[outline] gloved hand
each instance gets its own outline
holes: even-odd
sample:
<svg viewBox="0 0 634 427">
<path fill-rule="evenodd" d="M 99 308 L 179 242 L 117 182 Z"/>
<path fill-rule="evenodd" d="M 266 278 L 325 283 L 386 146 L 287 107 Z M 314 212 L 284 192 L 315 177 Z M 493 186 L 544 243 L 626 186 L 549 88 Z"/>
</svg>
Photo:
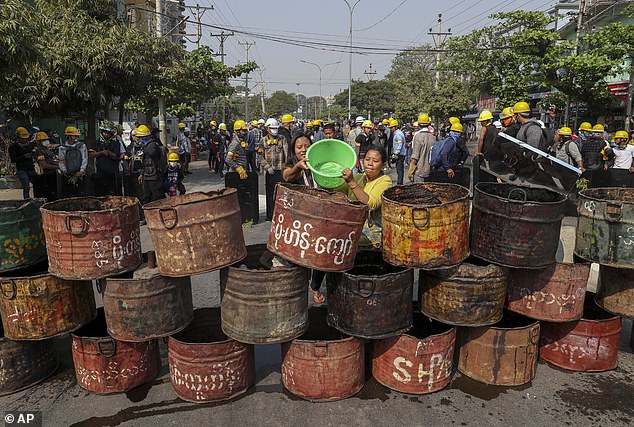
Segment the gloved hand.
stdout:
<svg viewBox="0 0 634 427">
<path fill-rule="evenodd" d="M 247 171 L 241 166 L 239 166 L 235 169 L 237 173 L 238 173 L 241 180 L 246 180 L 248 176 Z"/>
<path fill-rule="evenodd" d="M 414 182 L 414 176 L 417 166 L 416 164 L 411 163 L 409 167 L 408 174 L 409 180 L 412 182 Z"/>
<path fill-rule="evenodd" d="M 392 161 L 396 162 L 398 159 L 398 154 L 392 154 L 391 159 Z"/>
<path fill-rule="evenodd" d="M 270 167 L 267 169 L 267 173 L 271 175 L 273 175 L 275 171 L 274 170 L 272 167 Z"/>
</svg>

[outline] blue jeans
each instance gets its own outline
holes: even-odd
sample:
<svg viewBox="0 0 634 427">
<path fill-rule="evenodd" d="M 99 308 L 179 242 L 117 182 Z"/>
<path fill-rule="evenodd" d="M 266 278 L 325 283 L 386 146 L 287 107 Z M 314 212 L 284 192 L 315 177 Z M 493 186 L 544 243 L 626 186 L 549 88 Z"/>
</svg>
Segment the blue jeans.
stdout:
<svg viewBox="0 0 634 427">
<path fill-rule="evenodd" d="M 397 182 L 398 186 L 403 184 L 404 176 L 404 169 L 405 157 L 407 157 L 403 155 L 399 155 L 397 162 L 396 160 L 397 178 Z"/>
<path fill-rule="evenodd" d="M 23 191 L 23 199 L 30 199 L 30 184 L 34 182 L 36 175 L 35 171 L 17 170 L 17 175 L 22 187 Z"/>
</svg>

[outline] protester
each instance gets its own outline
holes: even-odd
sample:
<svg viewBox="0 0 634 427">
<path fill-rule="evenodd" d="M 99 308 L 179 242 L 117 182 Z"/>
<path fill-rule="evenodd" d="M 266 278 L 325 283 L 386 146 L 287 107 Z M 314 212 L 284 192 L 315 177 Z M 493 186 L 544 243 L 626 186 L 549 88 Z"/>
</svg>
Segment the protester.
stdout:
<svg viewBox="0 0 634 427">
<path fill-rule="evenodd" d="M 165 190 L 168 197 L 186 194 L 186 190 L 183 183 L 184 178 L 184 174 L 181 167 L 178 154 L 174 153 L 170 153 L 167 158 L 167 167 L 165 185 Z"/>
<path fill-rule="evenodd" d="M 344 141 L 343 140 L 337 137 L 336 126 L 336 125 L 332 123 L 327 123 L 329 124 L 324 125 L 323 131 L 324 137 L 324 139 L 338 139 L 342 141 Z"/>
<path fill-rule="evenodd" d="M 59 147 L 58 155 L 59 161 L 58 166 L 62 174 L 61 181 L 61 192 L 64 197 L 78 197 L 86 195 L 86 183 L 84 179 L 88 165 L 89 158 L 87 149 L 85 143 L 77 141 L 80 134 L 79 130 L 73 126 L 68 126 L 65 130 L 66 139 L 65 144 Z"/>
<path fill-rule="evenodd" d="M 314 136 L 313 142 L 317 142 L 325 138 L 324 133 L 321 129 L 322 124 L 322 120 L 318 119 L 313 122 Z"/>
<path fill-rule="evenodd" d="M 110 123 L 103 122 L 100 126 L 100 138 L 94 145 L 89 148 L 88 153 L 91 158 L 95 159 L 95 173 L 93 176 L 95 192 L 95 196 L 112 196 L 117 194 L 117 188 L 119 169 L 120 153 L 120 142 L 115 138 L 114 129 Z"/>
<path fill-rule="evenodd" d="M 578 133 L 578 137 L 580 141 L 580 145 L 582 148 L 584 144 L 590 136 L 592 131 L 592 124 L 588 122 L 584 122 L 579 126 Z"/>
<path fill-rule="evenodd" d="M 387 144 L 388 138 L 385 125 L 381 124 L 379 124 L 376 129 L 375 141 L 374 144 L 377 148 L 381 148 L 385 150 L 387 149 Z"/>
<path fill-rule="evenodd" d="M 493 123 L 493 116 L 490 111 L 485 109 L 480 114 L 478 120 L 481 126 L 481 131 L 478 139 L 477 156 L 474 166 L 474 185 L 480 182 L 495 182 L 497 181 L 496 177 L 481 169 L 481 165 L 486 155 L 494 146 L 495 141 L 499 131 Z"/>
<path fill-rule="evenodd" d="M 220 123 L 219 128 L 219 132 L 214 136 L 213 140 L 214 152 L 216 157 L 215 168 L 215 173 L 224 176 L 225 160 L 226 153 L 229 143 L 230 139 L 230 135 L 228 131 L 225 123 Z"/>
<path fill-rule="evenodd" d="M 190 136 L 190 128 L 185 126 L 179 134 L 178 139 L 178 152 L 183 172 L 183 174 L 192 174 L 189 170 L 189 164 L 191 160 L 191 148 L 192 144 Z"/>
<path fill-rule="evenodd" d="M 15 164 L 18 178 L 20 182 L 23 192 L 23 198 L 26 199 L 30 198 L 30 185 L 34 182 L 36 175 L 33 160 L 33 151 L 36 145 L 30 140 L 31 136 L 26 128 L 19 126 L 16 130 L 16 141 L 9 146 L 8 152 L 11 162 Z"/>
<path fill-rule="evenodd" d="M 345 137 L 343 132 L 341 128 L 341 123 L 337 121 L 337 122 L 334 123 L 334 128 L 335 134 L 333 138 L 341 141 L 345 141 Z M 325 131 L 325 126 L 324 128 L 324 133 Z"/>
<path fill-rule="evenodd" d="M 278 132 L 279 125 L 276 119 L 270 117 L 266 122 L 267 135 L 261 138 L 258 148 L 258 159 L 265 175 L 266 209 L 266 219 L 270 221 L 273 217 L 275 186 L 283 180 L 283 170 L 284 166 L 287 162 L 288 146 L 288 142 L 285 137 Z"/>
<path fill-rule="evenodd" d="M 49 136 L 44 132 L 36 132 L 35 139 L 35 145 L 34 154 L 36 175 L 33 186 L 34 198 L 44 198 L 52 202 L 58 198 L 57 185 L 57 177 L 58 163 L 53 152 L 49 149 L 50 145 Z"/>
<path fill-rule="evenodd" d="M 460 179 L 455 179 L 456 175 L 456 148 L 459 140 L 463 132 L 463 128 L 462 124 L 458 122 L 454 122 L 450 127 L 448 135 L 440 141 L 436 142 L 432 148 L 430 156 L 430 165 L 432 169 L 432 173 L 430 176 L 430 181 L 437 182 L 451 182 L 460 181 Z"/>
<path fill-rule="evenodd" d="M 412 157 L 408 173 L 408 177 L 411 182 L 424 182 L 429 176 L 431 172 L 431 168 L 429 160 L 432 146 L 436 141 L 434 136 L 430 129 L 431 119 L 427 114 L 421 114 L 418 119 L 418 123 L 422 128 L 414 134 L 412 145 Z"/>
<path fill-rule="evenodd" d="M 151 135 L 149 128 L 144 125 L 140 125 L 136 130 L 136 134 L 143 147 L 142 151 L 143 165 L 143 172 L 140 177 L 143 187 L 143 197 L 141 201 L 144 204 L 165 198 L 164 183 L 167 166 L 167 157 L 165 149 Z"/>
<path fill-rule="evenodd" d="M 362 132 L 356 137 L 355 143 L 358 148 L 359 170 L 362 171 L 363 169 L 363 160 L 367 151 L 370 147 L 374 145 L 375 140 L 375 136 L 373 130 L 373 123 L 369 120 L 365 120 L 361 126 Z"/>
<path fill-rule="evenodd" d="M 389 124 L 390 129 L 393 136 L 393 147 L 392 160 L 396 162 L 397 176 L 397 184 L 402 186 L 404 178 L 404 166 L 407 150 L 405 136 L 399 128 L 399 122 L 395 119 L 390 119 Z"/>
<path fill-rule="evenodd" d="M 278 130 L 278 133 L 286 139 L 286 141 L 291 141 L 292 139 L 292 132 L 293 116 L 290 114 L 284 114 L 281 119 L 282 125 Z"/>
<path fill-rule="evenodd" d="M 604 127 L 598 123 L 592 129 L 592 133 L 588 137 L 581 147 L 581 152 L 583 164 L 585 169 L 584 178 L 589 179 L 591 187 L 605 186 L 609 186 L 609 178 L 604 165 L 604 156 L 603 151 L 608 145 L 603 138 Z"/>
<path fill-rule="evenodd" d="M 225 158 L 225 162 L 230 169 L 230 173 L 238 173 L 240 180 L 245 180 L 249 177 L 246 169 L 247 165 L 247 152 L 248 144 L 247 140 L 248 130 L 245 121 L 241 120 L 234 121 L 234 133 L 233 138 L 230 144 Z"/>
<path fill-rule="evenodd" d="M 502 112 L 500 117 L 500 121 L 502 125 L 502 132 L 512 137 L 516 137 L 519 130 L 521 126 L 515 119 L 513 109 L 512 107 L 507 107 L 502 110 Z"/>
<path fill-rule="evenodd" d="M 256 153 L 260 145 L 261 140 L 263 136 L 263 132 L 260 130 L 258 120 L 253 120 L 250 124 L 250 128 L 247 137 L 248 146 L 247 149 L 247 171 L 258 173 Z"/>
<path fill-rule="evenodd" d="M 287 161 L 284 166 L 283 173 L 283 177 L 284 181 L 296 184 L 305 185 L 310 187 L 317 188 L 309 168 L 306 162 L 307 161 L 306 154 L 311 144 L 310 138 L 304 134 L 300 134 L 295 137 L 288 148 Z"/>
<path fill-rule="evenodd" d="M 135 197 L 140 200 L 143 198 L 143 189 L 140 178 L 143 171 L 143 147 L 137 135 L 137 131 L 136 129 L 131 132 L 131 142 L 126 148 L 124 156 L 124 160 L 125 164 L 123 181 L 124 187 L 124 192 L 127 197 Z"/>
<path fill-rule="evenodd" d="M 540 124 L 535 118 L 530 118 L 530 107 L 528 103 L 524 102 L 519 102 L 514 105 L 513 110 L 515 119 L 521 126 L 517 134 L 517 139 L 526 143 L 537 149 L 545 149 L 544 133 Z"/>
<path fill-rule="evenodd" d="M 562 127 L 559 131 L 557 137 L 558 141 L 555 147 L 555 155 L 558 159 L 578 168 L 583 172 L 585 172 L 581 151 L 578 143 L 572 139 L 572 130 L 568 127 Z"/>
<path fill-rule="evenodd" d="M 622 130 L 616 132 L 614 140 L 616 146 L 607 150 L 607 157 L 612 164 L 610 170 L 611 186 L 616 187 L 634 187 L 634 145 L 628 145 L 629 136 L 627 132 Z"/>
<path fill-rule="evenodd" d="M 351 129 L 348 135 L 348 139 L 347 141 L 350 146 L 354 148 L 358 157 L 358 147 L 356 143 L 356 140 L 359 134 L 362 133 L 361 125 L 364 121 L 364 118 L 361 116 L 357 116 L 354 122 L 351 122 Z"/>
</svg>

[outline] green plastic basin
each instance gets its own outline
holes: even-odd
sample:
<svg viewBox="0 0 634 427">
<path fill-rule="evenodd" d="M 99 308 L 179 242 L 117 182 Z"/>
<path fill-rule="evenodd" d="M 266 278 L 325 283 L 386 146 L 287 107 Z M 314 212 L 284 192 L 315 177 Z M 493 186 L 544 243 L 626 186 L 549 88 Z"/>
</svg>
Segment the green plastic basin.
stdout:
<svg viewBox="0 0 634 427">
<path fill-rule="evenodd" d="M 317 184 L 323 188 L 333 189 L 343 185 L 342 171 L 347 168 L 352 169 L 356 164 L 356 154 L 353 148 L 346 143 L 339 140 L 331 139 L 324 139 L 310 146 L 307 152 L 307 163 Z"/>
</svg>

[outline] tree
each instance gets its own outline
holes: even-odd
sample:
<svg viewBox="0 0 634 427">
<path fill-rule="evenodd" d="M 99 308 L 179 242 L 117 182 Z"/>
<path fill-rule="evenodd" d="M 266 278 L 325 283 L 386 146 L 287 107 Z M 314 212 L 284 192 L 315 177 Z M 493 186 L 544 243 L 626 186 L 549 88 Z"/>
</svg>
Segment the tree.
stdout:
<svg viewBox="0 0 634 427">
<path fill-rule="evenodd" d="M 393 84 L 386 80 L 374 80 L 369 82 L 353 81 L 352 86 L 352 94 L 351 103 L 352 115 L 360 114 L 365 115 L 369 113 L 372 117 L 386 113 L 393 112 L 395 104 L 395 92 Z M 335 104 L 347 108 L 348 102 L 348 90 L 346 89 L 335 95 Z"/>
<path fill-rule="evenodd" d="M 281 90 L 272 93 L 272 95 L 265 100 L 266 112 L 268 117 L 278 117 L 284 114 L 291 113 L 297 110 L 297 101 L 295 95 Z"/>
</svg>

